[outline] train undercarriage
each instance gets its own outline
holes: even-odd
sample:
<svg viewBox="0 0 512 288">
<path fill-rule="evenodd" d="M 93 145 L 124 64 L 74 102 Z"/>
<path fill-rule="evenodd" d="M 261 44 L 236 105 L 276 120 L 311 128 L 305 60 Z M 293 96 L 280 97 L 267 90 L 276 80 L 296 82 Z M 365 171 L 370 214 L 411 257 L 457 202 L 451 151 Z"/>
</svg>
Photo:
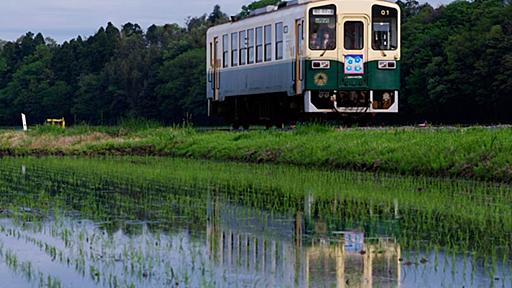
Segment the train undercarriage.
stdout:
<svg viewBox="0 0 512 288">
<path fill-rule="evenodd" d="M 210 103 L 210 115 L 224 118 L 225 122 L 230 124 L 236 129 L 241 127 L 247 128 L 251 125 L 258 125 L 282 127 L 300 121 L 327 121 L 336 120 L 346 123 L 354 123 L 365 124 L 375 121 L 377 113 L 382 111 L 394 113 L 397 108 L 398 93 L 391 91 L 387 92 L 363 91 L 340 92 L 332 91 L 308 91 L 303 95 L 289 96 L 284 93 L 280 94 L 256 95 L 245 96 L 227 97 L 221 102 L 214 101 Z"/>
</svg>

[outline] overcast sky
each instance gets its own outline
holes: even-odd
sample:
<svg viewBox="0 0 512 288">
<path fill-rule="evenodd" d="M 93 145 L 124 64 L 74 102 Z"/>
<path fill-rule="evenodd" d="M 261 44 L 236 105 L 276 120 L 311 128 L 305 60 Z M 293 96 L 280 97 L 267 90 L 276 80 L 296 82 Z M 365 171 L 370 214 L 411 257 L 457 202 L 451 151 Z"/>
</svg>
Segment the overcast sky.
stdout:
<svg viewBox="0 0 512 288">
<path fill-rule="evenodd" d="M 198 16 L 212 11 L 215 4 L 220 4 L 223 11 L 229 15 L 233 15 L 240 11 L 241 6 L 253 2 L 249 0 L 110 0 L 0 0 L 0 39 L 7 40 L 15 40 L 27 32 L 42 32 L 45 37 L 50 37 L 60 42 L 73 38 L 79 35 L 87 37 L 95 33 L 100 26 L 104 26 L 110 21 L 119 27 L 127 22 L 137 23 L 145 29 L 152 24 L 178 23 L 183 25 L 187 16 Z M 432 4 L 447 0 L 432 0 Z"/>
</svg>

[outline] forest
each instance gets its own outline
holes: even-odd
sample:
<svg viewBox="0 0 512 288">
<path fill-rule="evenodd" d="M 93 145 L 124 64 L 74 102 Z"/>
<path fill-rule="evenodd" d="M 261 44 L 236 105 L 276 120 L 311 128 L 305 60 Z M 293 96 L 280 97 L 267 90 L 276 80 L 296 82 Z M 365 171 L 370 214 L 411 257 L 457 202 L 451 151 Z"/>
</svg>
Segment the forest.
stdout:
<svg viewBox="0 0 512 288">
<path fill-rule="evenodd" d="M 184 26 L 178 24 L 154 25 L 145 30 L 135 23 L 127 23 L 119 28 L 110 23 L 88 38 L 77 37 L 61 44 L 41 34 L 27 33 L 15 41 L 0 41 L 0 126 L 18 125 L 20 113 L 25 113 L 30 123 L 42 123 L 49 117 L 65 117 L 68 123 L 86 123 L 96 125 L 114 124 L 124 119 L 149 119 L 168 124 L 187 121 L 199 125 L 209 125 L 205 92 L 205 34 L 209 27 L 228 21 L 228 17 L 217 4 L 211 13 L 195 17 L 189 17 Z M 436 8 L 413 0 L 398 2 L 402 9 L 402 85 L 399 121 L 405 123 L 424 121 L 435 123 L 512 123 L 512 6 L 510 2 L 493 0 L 457 1 Z M 243 7 L 240 13 L 242 17 L 254 9 L 279 2 L 278 0 L 262 0 Z"/>
</svg>

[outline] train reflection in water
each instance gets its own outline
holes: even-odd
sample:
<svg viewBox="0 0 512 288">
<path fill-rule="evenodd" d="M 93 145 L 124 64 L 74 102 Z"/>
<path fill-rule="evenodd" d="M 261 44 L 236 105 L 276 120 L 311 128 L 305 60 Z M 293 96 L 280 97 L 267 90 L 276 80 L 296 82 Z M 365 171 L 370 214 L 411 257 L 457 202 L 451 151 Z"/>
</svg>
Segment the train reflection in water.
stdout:
<svg viewBox="0 0 512 288">
<path fill-rule="evenodd" d="M 219 200 L 210 201 L 208 212 L 207 239 L 211 260 L 229 273 L 237 274 L 240 282 L 247 278 L 247 283 L 253 283 L 255 275 L 259 275 L 265 286 L 281 287 L 285 286 L 302 287 L 400 287 L 400 268 L 401 248 L 392 237 L 378 236 L 365 237 L 365 233 L 358 231 L 328 231 L 326 222 L 321 220 L 312 221 L 301 212 L 297 212 L 294 217 L 289 217 L 246 207 L 222 204 L 222 209 Z"/>
</svg>

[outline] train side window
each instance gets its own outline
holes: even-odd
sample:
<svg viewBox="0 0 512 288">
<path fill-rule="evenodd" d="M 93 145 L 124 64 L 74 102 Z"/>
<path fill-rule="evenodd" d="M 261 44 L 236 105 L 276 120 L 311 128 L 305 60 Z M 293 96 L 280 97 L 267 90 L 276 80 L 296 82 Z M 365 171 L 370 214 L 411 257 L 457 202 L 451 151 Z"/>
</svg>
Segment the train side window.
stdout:
<svg viewBox="0 0 512 288">
<path fill-rule="evenodd" d="M 275 35 L 276 41 L 276 60 L 284 59 L 283 58 L 283 53 L 284 49 L 283 42 L 284 37 L 283 32 L 283 24 L 281 21 L 280 23 L 276 23 L 276 30 L 275 28 L 276 37 Z"/>
<path fill-rule="evenodd" d="M 264 29 L 265 31 L 265 53 L 264 51 L 265 57 L 265 61 L 271 61 L 272 59 L 272 25 L 266 25 Z"/>
<path fill-rule="evenodd" d="M 236 32 L 231 34 L 231 66 L 233 67 L 238 66 L 238 44 L 238 32 L 237 34 Z"/>
<path fill-rule="evenodd" d="M 210 65 L 213 69 L 214 67 L 213 51 L 213 42 L 210 42 Z"/>
<path fill-rule="evenodd" d="M 242 31 L 239 33 L 240 53 L 239 63 L 240 65 L 244 65 L 246 64 L 247 54 L 247 46 L 246 31 Z"/>
<path fill-rule="evenodd" d="M 303 30 L 304 30 L 303 26 L 303 22 L 302 21 L 298 23 L 298 48 L 297 46 L 298 51 L 298 55 L 302 56 L 303 42 Z"/>
<path fill-rule="evenodd" d="M 253 64 L 254 62 L 255 51 L 254 48 L 254 39 L 255 41 L 254 34 L 254 29 L 248 29 L 247 32 L 248 42 L 247 40 L 248 46 L 248 59 L 247 63 L 249 64 Z"/>
<path fill-rule="evenodd" d="M 302 20 L 301 23 L 301 33 L 300 31 L 301 35 L 301 40 L 304 40 L 305 38 L 304 33 L 305 35 L 304 31 L 305 27 L 304 24 L 304 20 Z"/>
<path fill-rule="evenodd" d="M 223 59 L 222 57 L 223 64 L 223 68 L 224 68 L 228 67 L 229 53 L 228 38 L 228 34 L 224 34 L 222 40 L 223 38 Z"/>
<path fill-rule="evenodd" d="M 263 62 L 263 27 L 257 27 L 256 30 L 256 63 L 260 63 Z"/>
<path fill-rule="evenodd" d="M 359 21 L 347 21 L 344 25 L 344 48 L 347 50 L 360 50 L 364 48 L 364 26 L 363 22 Z"/>
</svg>

